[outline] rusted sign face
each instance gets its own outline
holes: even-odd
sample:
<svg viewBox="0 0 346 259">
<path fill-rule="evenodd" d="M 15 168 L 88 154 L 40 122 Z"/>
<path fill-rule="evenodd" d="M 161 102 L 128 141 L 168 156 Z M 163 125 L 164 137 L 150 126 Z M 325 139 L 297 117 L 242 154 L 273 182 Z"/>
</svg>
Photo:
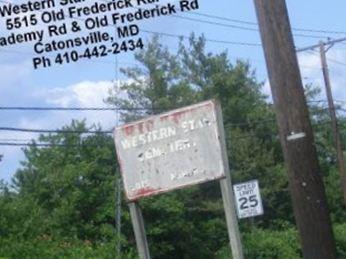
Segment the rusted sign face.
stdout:
<svg viewBox="0 0 346 259">
<path fill-rule="evenodd" d="M 214 101 L 208 101 L 202 103 L 172 111 L 167 113 L 152 117 L 136 122 L 127 124 L 115 129 L 114 135 L 116 148 L 123 178 L 126 195 L 129 201 L 137 200 L 142 197 L 152 195 L 195 184 L 222 178 L 225 176 L 222 159 L 219 129 L 218 122 L 218 109 L 220 109 L 218 103 Z"/>
</svg>

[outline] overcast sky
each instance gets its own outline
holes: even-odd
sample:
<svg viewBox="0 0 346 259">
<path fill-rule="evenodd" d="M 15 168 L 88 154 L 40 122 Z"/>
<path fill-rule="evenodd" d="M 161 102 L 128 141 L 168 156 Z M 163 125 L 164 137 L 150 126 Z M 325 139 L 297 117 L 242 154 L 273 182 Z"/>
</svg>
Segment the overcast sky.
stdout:
<svg viewBox="0 0 346 259">
<path fill-rule="evenodd" d="M 32 44 L 4 48 L 0 48 L 0 106 L 47 106 L 70 107 L 98 107 L 105 106 L 103 101 L 108 95 L 109 89 L 114 86 L 115 76 L 115 56 L 110 56 L 104 59 L 82 62 L 40 70 L 33 70 L 31 61 Z M 322 0 L 309 1 L 287 0 L 292 28 L 337 31 L 345 31 L 339 34 L 313 33 L 295 30 L 295 34 L 307 34 L 317 36 L 311 38 L 299 36 L 295 36 L 295 43 L 298 48 L 318 43 L 319 39 L 346 37 L 345 0 L 328 1 Z M 46 112 L 0 111 L 0 127 L 40 128 L 49 129 L 55 129 L 67 124 L 74 118 L 82 119 L 86 118 L 89 124 L 100 123 L 104 129 L 111 129 L 115 124 L 115 112 Z M 175 17 L 166 17 L 140 23 L 142 29 L 160 32 L 167 32 L 179 35 L 189 35 L 192 31 L 198 35 L 203 33 L 208 39 L 255 43 L 260 43 L 259 33 L 251 30 L 243 30 L 235 28 L 186 20 Z M 256 22 L 253 1 L 216 0 L 218 1 L 200 0 L 200 8 L 199 13 L 214 15 L 237 20 Z M 250 61 L 257 74 L 259 80 L 266 82 L 267 76 L 263 54 L 261 47 L 234 45 L 208 42 L 208 51 L 219 52 L 227 49 L 231 60 L 242 58 Z M 346 66 L 337 62 L 346 63 L 346 44 L 336 44 L 328 53 L 329 62 L 334 96 L 339 100 L 346 100 Z M 306 52 L 299 55 L 301 70 L 305 83 L 311 82 L 317 85 L 322 85 L 319 55 L 315 53 Z M 5 155 L 0 165 L 0 179 L 9 180 L 19 165 L 19 161 L 23 159 L 21 148 L 0 146 L 0 154 Z M 26 140 L 37 137 L 37 134 L 19 133 L 0 131 L 0 143 L 10 139 Z M 219 23 L 241 26 L 251 28 L 258 28 L 250 24 L 244 24 L 185 13 L 182 16 Z M 134 62 L 133 55 L 129 53 L 118 55 L 119 67 L 125 67 Z M 171 37 L 162 37 L 162 41 L 174 51 L 179 40 Z M 0 36 L 5 36 L 4 27 L 4 18 L 0 22 Z M 142 32 L 142 37 L 146 40 L 152 36 Z M 263 90 L 269 94 L 268 82 Z M 118 80 L 125 80 L 124 76 L 120 75 Z M 168 1 L 161 0 L 161 4 Z M 323 92 L 321 98 L 325 98 Z"/>
</svg>

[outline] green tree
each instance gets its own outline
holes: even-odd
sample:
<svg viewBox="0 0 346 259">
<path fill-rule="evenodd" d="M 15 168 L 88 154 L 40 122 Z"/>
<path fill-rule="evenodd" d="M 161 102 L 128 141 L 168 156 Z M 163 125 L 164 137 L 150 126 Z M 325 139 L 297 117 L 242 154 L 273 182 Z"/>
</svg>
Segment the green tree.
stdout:
<svg viewBox="0 0 346 259">
<path fill-rule="evenodd" d="M 53 146 L 47 148 L 39 148 L 34 145 L 25 150 L 26 161 L 22 162 L 22 167 L 16 174 L 14 178 L 14 186 L 19 191 L 19 195 L 31 199 L 37 203 L 47 216 L 50 222 L 45 225 L 47 229 L 45 234 L 66 237 L 76 237 L 82 240 L 99 241 L 103 239 L 109 240 L 113 236 L 114 212 L 114 181 L 116 177 L 117 167 L 113 145 L 110 137 L 102 133 L 91 136 L 83 137 L 81 133 L 60 133 L 53 135 L 40 136 L 40 140 Z M 87 130 L 84 123 L 73 122 L 71 126 L 62 128 L 62 131 L 72 131 L 81 132 Z"/>
<path fill-rule="evenodd" d="M 0 231 L 1 241 L 14 240 L 21 245 L 22 253 L 29 253 L 32 257 L 36 253 L 40 254 L 39 249 L 43 249 L 42 243 L 47 242 L 47 247 L 63 248 L 70 247 L 72 252 L 74 245 L 80 253 L 93 247 L 107 246 L 112 248 L 110 257 L 114 259 L 115 247 L 115 203 L 116 183 L 119 176 L 118 166 L 112 137 L 103 133 L 85 135 L 81 132 L 88 130 L 83 122 L 73 121 L 71 125 L 62 128 L 60 133 L 55 134 L 41 135 L 38 140 L 45 143 L 49 146 L 43 148 L 38 146 L 33 142 L 31 146 L 24 150 L 25 158 L 20 169 L 14 175 L 12 187 L 13 191 L 9 191 L 7 186 L 1 185 L 0 203 L 2 207 L 0 218 L 1 227 Z M 123 224 L 128 231 L 123 233 L 128 237 L 132 236 L 128 213 L 123 214 Z M 130 239 L 124 237 L 123 247 L 125 255 L 134 245 Z M 101 129 L 93 127 L 97 131 Z"/>
<path fill-rule="evenodd" d="M 264 205 L 265 216 L 258 217 L 252 225 L 247 219 L 240 222 L 246 254 L 249 258 L 285 257 L 296 258 L 300 253 L 296 235 L 286 175 L 272 106 L 267 101 L 261 90 L 263 83 L 256 81 L 255 72 L 248 62 L 239 60 L 231 64 L 227 53 L 213 54 L 206 51 L 204 38 L 192 35 L 188 45 L 180 44 L 177 53 L 171 53 L 155 36 L 143 51 L 135 54 L 139 66 L 121 70 L 130 79 L 122 87 L 125 95 L 110 94 L 107 103 L 125 108 L 121 115 L 124 122 L 213 98 L 218 98 L 221 102 L 232 177 L 234 182 L 259 179 Z M 40 136 L 39 141 L 47 143 L 48 147 L 40 147 L 34 143 L 24 150 L 25 158 L 14 177 L 12 187 L 0 181 L 0 257 L 11 258 L 113 258 L 115 251 L 115 194 L 119 173 L 112 136 L 102 133 L 100 127 L 91 127 L 101 131 L 95 134 L 82 134 L 87 128 L 84 122 L 74 121 L 56 134 L 47 134 Z M 219 185 L 216 181 L 141 200 L 151 252 L 154 258 L 229 258 L 228 240 Z M 319 91 L 309 85 L 305 91 L 309 101 L 316 138 L 316 143 L 327 187 L 328 198 L 332 209 L 334 222 L 341 223 L 345 221 L 345 212 L 341 205 L 342 199 L 328 114 L 322 103 L 313 101 Z M 127 207 L 123 199 L 122 216 L 122 258 L 136 258 L 135 241 Z M 344 255 L 346 250 L 344 239 L 345 226 L 341 224 L 336 226 L 339 254 Z M 340 114 L 342 133 L 345 137 L 345 117 Z"/>
<path fill-rule="evenodd" d="M 126 93 L 126 97 L 120 96 L 115 92 L 107 99 L 108 103 L 129 109 L 122 112 L 122 120 L 126 122 L 160 112 L 213 98 L 218 98 L 222 105 L 232 176 L 235 181 L 251 180 L 255 178 L 259 179 L 263 192 L 266 214 L 258 224 L 265 226 L 272 225 L 272 221 L 276 219 L 280 227 L 285 225 L 285 221 L 293 223 L 293 219 L 287 187 L 287 178 L 283 168 L 281 151 L 274 122 L 274 114 L 271 105 L 266 102 L 266 98 L 261 91 L 263 84 L 257 81 L 255 75 L 248 62 L 238 60 L 234 65 L 229 61 L 227 52 L 215 54 L 205 52 L 205 38 L 192 35 L 188 47 L 181 42 L 177 53 L 173 54 L 165 47 L 160 44 L 158 37 L 154 37 L 152 41 L 148 43 L 144 51 L 137 53 L 135 56 L 140 65 L 133 68 L 122 69 L 123 73 L 132 80 L 128 83 L 122 85 L 121 90 Z M 143 208 L 154 257 L 183 258 L 197 257 L 202 258 L 211 258 L 221 245 L 227 243 L 227 235 L 219 186 L 215 183 L 209 183 L 197 187 L 141 201 Z M 203 249 L 194 250 L 187 247 L 197 247 L 199 243 L 203 245 Z M 179 235 L 179 239 L 174 238 Z"/>
</svg>

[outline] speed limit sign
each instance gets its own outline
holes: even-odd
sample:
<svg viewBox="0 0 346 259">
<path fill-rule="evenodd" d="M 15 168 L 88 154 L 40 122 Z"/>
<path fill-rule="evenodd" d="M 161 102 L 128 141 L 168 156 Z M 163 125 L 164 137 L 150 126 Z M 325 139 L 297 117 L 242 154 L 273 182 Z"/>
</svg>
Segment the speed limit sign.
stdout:
<svg viewBox="0 0 346 259">
<path fill-rule="evenodd" d="M 234 185 L 233 187 L 237 206 L 237 212 L 239 218 L 245 218 L 257 216 L 263 214 L 263 209 L 261 197 L 258 183 L 257 179 L 252 181 L 246 182 Z"/>
</svg>

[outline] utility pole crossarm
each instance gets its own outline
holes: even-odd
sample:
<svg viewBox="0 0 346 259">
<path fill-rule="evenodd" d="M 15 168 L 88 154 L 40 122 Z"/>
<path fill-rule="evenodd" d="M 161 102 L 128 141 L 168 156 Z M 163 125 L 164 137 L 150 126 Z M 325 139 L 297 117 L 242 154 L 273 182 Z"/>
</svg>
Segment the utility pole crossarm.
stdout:
<svg viewBox="0 0 346 259">
<path fill-rule="evenodd" d="M 319 44 L 317 44 L 309 46 L 302 48 L 296 49 L 296 52 L 301 52 L 309 50 L 314 50 L 312 49 L 320 48 L 321 44 L 320 42 Z M 346 41 L 346 37 L 342 38 L 333 40 L 329 40 L 326 42 L 321 43 L 325 46 L 331 45 L 337 43 Z"/>
</svg>

